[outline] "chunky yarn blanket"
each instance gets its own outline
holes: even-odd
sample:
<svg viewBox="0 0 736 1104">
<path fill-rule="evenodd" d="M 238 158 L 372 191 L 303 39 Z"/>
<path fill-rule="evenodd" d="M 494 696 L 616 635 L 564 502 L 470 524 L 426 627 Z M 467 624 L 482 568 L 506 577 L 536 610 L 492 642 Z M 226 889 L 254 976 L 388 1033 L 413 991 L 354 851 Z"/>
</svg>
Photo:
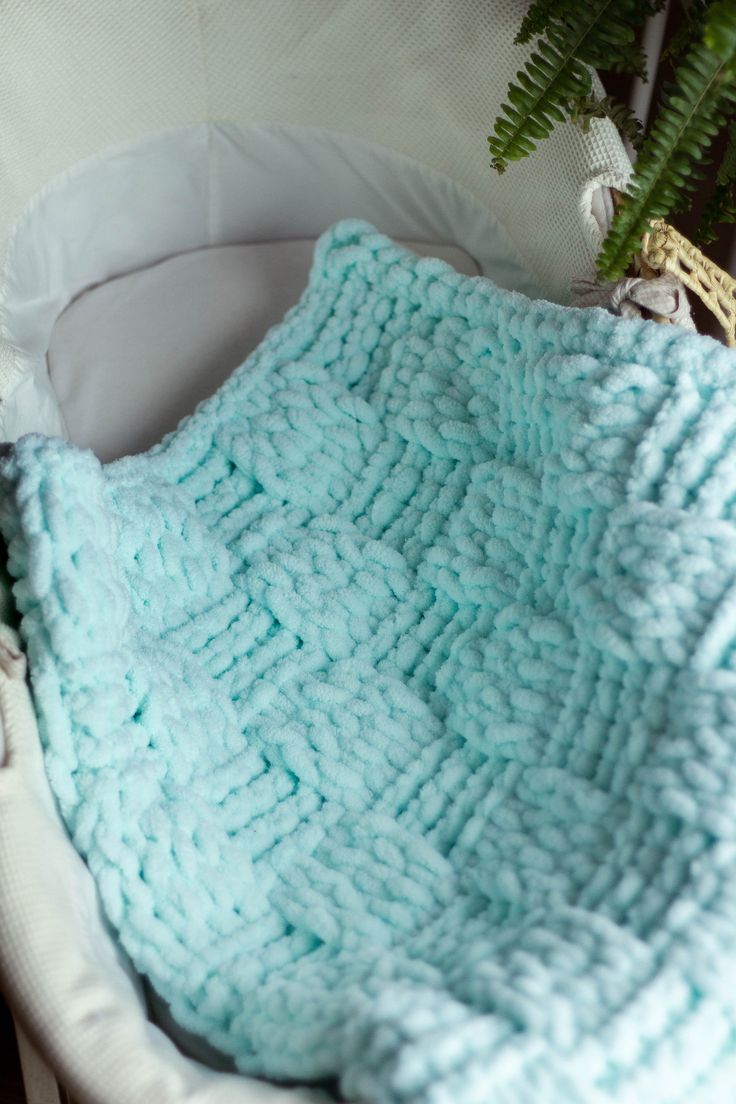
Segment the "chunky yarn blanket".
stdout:
<svg viewBox="0 0 736 1104">
<path fill-rule="evenodd" d="M 105 910 L 135 964 L 170 1006 L 176 1021 L 232 1057 L 240 1070 L 284 1081 L 338 1077 L 345 1096 L 373 1104 L 723 1104 L 736 1094 L 736 357 L 712 341 L 671 328 L 528 300 L 403 251 L 364 224 L 348 221 L 321 238 L 305 297 L 224 386 L 152 452 L 107 465 L 59 440 L 27 436 L 1 461 L 2 516 L 51 782 L 69 832 L 97 881 Z"/>
</svg>

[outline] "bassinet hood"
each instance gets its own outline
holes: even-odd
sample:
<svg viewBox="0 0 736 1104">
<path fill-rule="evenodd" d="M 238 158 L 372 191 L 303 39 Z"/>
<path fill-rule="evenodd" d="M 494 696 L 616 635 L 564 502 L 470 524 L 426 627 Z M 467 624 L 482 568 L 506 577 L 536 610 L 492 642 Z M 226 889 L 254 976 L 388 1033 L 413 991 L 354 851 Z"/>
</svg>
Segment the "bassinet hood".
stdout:
<svg viewBox="0 0 736 1104">
<path fill-rule="evenodd" d="M 362 224 L 347 223 L 322 238 L 305 298 L 225 386 L 152 453 L 106 466 L 62 442 L 26 437 L 2 463 L 2 530 L 8 541 L 52 785 L 76 845 L 95 876 L 107 912 L 128 951 L 185 1027 L 202 1033 L 246 1071 L 301 1080 L 337 1074 L 347 1095 L 367 1102 L 485 1104 L 491 1095 L 510 1104 L 676 1104 L 708 1090 L 733 1059 L 736 994 L 733 653 L 735 357 L 708 338 L 533 301 L 413 257 Z"/>
</svg>

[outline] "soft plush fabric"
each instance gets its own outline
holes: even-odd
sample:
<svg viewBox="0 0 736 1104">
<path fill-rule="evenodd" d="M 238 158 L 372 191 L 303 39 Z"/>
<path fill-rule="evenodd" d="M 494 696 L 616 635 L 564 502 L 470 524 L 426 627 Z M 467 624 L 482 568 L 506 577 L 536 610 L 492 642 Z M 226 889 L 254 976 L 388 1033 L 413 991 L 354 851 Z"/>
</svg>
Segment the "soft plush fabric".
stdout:
<svg viewBox="0 0 736 1104">
<path fill-rule="evenodd" d="M 320 240 L 304 299 L 219 391 L 151 453 L 108 465 L 58 440 L 25 437 L 1 463 L 2 517 L 52 785 L 73 839 L 95 875 L 105 909 L 138 969 L 148 975 L 180 1023 L 235 1058 L 240 1069 L 278 1079 L 339 1078 L 346 1096 L 379 1104 L 654 1104 L 723 1100 L 736 1063 L 736 525 L 736 358 L 711 341 L 664 327 L 535 302 L 406 253 L 362 223 L 341 224 Z"/>
</svg>

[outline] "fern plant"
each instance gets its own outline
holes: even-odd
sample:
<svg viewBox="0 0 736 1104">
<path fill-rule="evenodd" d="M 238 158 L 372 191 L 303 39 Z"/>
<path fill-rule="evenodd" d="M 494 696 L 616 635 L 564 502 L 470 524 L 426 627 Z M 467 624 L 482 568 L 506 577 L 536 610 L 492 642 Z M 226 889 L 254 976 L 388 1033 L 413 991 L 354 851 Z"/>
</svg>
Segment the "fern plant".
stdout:
<svg viewBox="0 0 736 1104">
<path fill-rule="evenodd" d="M 688 205 L 694 190 L 705 178 L 706 155 L 718 133 L 730 126 L 728 144 L 701 225 L 704 240 L 719 222 L 736 221 L 736 0 L 698 0 L 687 9 L 683 33 L 673 38 L 667 49 L 675 62 L 674 79 L 666 88 L 653 125 L 646 137 L 628 108 L 611 97 L 594 97 L 591 68 L 645 74 L 644 60 L 635 32 L 647 18 L 663 8 L 666 0 L 588 0 L 580 5 L 564 0 L 534 0 L 521 24 L 516 43 L 527 43 L 538 36 L 535 51 L 510 85 L 507 97 L 489 140 L 493 168 L 503 173 L 511 162 L 528 156 L 559 122 L 570 120 L 587 129 L 595 118 L 609 117 L 639 151 L 627 194 L 622 196 L 598 260 L 601 277 L 614 280 L 623 275 L 651 218 L 664 218 Z"/>
<path fill-rule="evenodd" d="M 700 242 L 706 245 L 717 237 L 715 226 L 719 223 L 736 223 L 736 122 L 731 122 L 727 144 L 716 178 L 716 186 L 704 208 L 700 230 Z"/>
</svg>

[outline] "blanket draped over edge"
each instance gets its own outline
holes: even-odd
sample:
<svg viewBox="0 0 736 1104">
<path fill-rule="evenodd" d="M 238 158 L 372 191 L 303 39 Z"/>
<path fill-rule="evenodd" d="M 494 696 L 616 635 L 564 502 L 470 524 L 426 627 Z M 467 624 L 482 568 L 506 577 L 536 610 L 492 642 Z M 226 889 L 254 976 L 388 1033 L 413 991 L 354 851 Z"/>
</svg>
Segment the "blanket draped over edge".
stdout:
<svg viewBox="0 0 736 1104">
<path fill-rule="evenodd" d="M 138 970 L 147 976 L 181 1025 L 233 1057 L 240 1071 L 301 1081 L 338 1075 L 345 1095 L 372 1104 L 654 1104 L 731 1099 L 736 1057 L 736 357 L 712 341 L 669 328 L 529 300 L 405 251 L 354 220 L 322 236 L 304 298 L 220 390 L 151 452 L 103 466 L 91 454 L 54 439 L 26 436 L 0 464 L 1 518 L 30 665 L 50 781 L 69 832 L 96 880 L 106 912 Z"/>
</svg>

